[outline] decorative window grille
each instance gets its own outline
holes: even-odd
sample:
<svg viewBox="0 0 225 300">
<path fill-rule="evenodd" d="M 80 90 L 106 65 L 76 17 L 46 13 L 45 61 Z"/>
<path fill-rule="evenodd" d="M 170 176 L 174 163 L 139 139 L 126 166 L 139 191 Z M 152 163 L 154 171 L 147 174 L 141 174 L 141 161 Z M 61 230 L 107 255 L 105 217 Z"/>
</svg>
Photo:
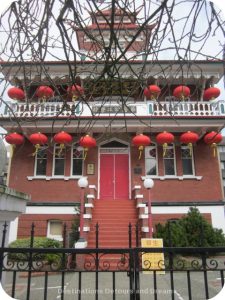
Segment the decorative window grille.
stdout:
<svg viewBox="0 0 225 300">
<path fill-rule="evenodd" d="M 72 172 L 72 176 L 82 176 L 83 172 L 83 149 L 76 144 L 75 143 L 72 147 L 72 166 L 71 168 Z"/>
</svg>

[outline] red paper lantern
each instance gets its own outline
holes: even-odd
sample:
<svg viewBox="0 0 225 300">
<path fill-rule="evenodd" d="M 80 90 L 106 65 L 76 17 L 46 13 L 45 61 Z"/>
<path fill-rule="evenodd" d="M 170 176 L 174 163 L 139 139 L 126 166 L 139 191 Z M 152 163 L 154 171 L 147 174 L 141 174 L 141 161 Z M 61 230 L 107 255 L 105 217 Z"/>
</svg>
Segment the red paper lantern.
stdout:
<svg viewBox="0 0 225 300">
<path fill-rule="evenodd" d="M 219 96 L 220 94 L 220 89 L 216 87 L 211 87 L 209 88 L 204 91 L 203 98 L 205 100 L 213 100 Z"/>
<path fill-rule="evenodd" d="M 135 136 L 132 140 L 132 144 L 137 147 L 138 147 L 139 153 L 139 158 L 138 158 L 140 161 L 142 153 L 144 149 L 144 147 L 150 145 L 151 141 L 151 139 L 147 136 L 143 134 L 139 134 Z"/>
<path fill-rule="evenodd" d="M 173 92 L 173 96 L 176 98 L 183 100 L 188 97 L 190 96 L 190 91 L 189 87 L 185 86 L 179 86 L 175 88 Z"/>
<path fill-rule="evenodd" d="M 33 156 L 36 155 L 40 147 L 40 145 L 43 145 L 47 143 L 48 141 L 48 137 L 45 135 L 39 132 L 37 133 L 32 134 L 29 136 L 29 140 L 35 147 L 35 153 L 34 151 Z"/>
<path fill-rule="evenodd" d="M 22 135 L 15 132 L 13 133 L 7 134 L 5 137 L 6 142 L 14 146 L 23 144 L 24 142 L 24 137 Z"/>
<path fill-rule="evenodd" d="M 168 145 L 169 144 L 174 142 L 174 135 L 168 132 L 164 131 L 165 132 L 160 133 L 156 136 L 156 140 L 158 144 L 163 145 L 163 156 L 165 156 L 167 147 Z"/>
<path fill-rule="evenodd" d="M 84 149 L 84 160 L 86 159 L 88 150 L 90 150 L 88 149 L 96 146 L 96 140 L 92 137 L 88 135 L 84 135 L 86 136 L 81 137 L 79 141 L 80 147 L 81 145 Z"/>
<path fill-rule="evenodd" d="M 25 95 L 24 91 L 20 88 L 15 87 L 11 87 L 8 91 L 8 93 L 7 91 L 9 97 L 14 100 L 19 100 L 21 101 L 25 99 Z"/>
<path fill-rule="evenodd" d="M 222 134 L 212 131 L 213 132 L 207 133 L 204 137 L 204 142 L 209 145 L 213 148 L 213 154 L 214 158 L 216 156 L 216 152 L 217 144 L 221 142 L 223 138 L 222 135 Z"/>
<path fill-rule="evenodd" d="M 156 85 L 149 85 L 148 87 L 144 89 L 144 95 L 145 95 L 147 99 L 152 99 L 150 100 L 157 99 L 160 93 L 161 93 L 161 89 Z"/>
<path fill-rule="evenodd" d="M 58 155 L 60 155 L 62 151 L 65 147 L 65 144 L 71 143 L 72 141 L 72 136 L 70 134 L 63 131 L 60 132 L 54 135 L 53 140 L 56 142 L 54 143 L 59 143 L 60 145 L 60 149 Z"/>
<path fill-rule="evenodd" d="M 84 91 L 83 87 L 82 87 L 79 85 L 72 85 L 74 86 L 70 86 L 67 88 L 67 92 L 69 96 L 72 96 L 72 101 L 74 101 L 79 97 L 83 95 L 84 95 Z"/>
<path fill-rule="evenodd" d="M 48 86 L 41 86 L 37 88 L 36 92 L 36 96 L 39 98 L 44 100 L 45 102 L 45 100 L 54 96 L 54 91 Z"/>
<path fill-rule="evenodd" d="M 192 149 L 193 143 L 195 143 L 199 140 L 199 136 L 198 134 L 194 132 L 189 131 L 184 133 L 180 136 L 180 142 L 184 144 L 187 144 L 190 150 L 190 156 L 192 153 Z"/>
</svg>

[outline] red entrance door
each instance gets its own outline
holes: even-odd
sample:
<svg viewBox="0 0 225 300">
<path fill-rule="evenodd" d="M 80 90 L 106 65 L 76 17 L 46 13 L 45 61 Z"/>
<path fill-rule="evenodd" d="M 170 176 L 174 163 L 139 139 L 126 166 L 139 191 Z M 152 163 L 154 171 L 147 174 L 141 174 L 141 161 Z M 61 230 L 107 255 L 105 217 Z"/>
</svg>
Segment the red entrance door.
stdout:
<svg viewBox="0 0 225 300">
<path fill-rule="evenodd" d="M 129 163 L 128 154 L 101 154 L 100 157 L 100 199 L 129 199 Z"/>
</svg>

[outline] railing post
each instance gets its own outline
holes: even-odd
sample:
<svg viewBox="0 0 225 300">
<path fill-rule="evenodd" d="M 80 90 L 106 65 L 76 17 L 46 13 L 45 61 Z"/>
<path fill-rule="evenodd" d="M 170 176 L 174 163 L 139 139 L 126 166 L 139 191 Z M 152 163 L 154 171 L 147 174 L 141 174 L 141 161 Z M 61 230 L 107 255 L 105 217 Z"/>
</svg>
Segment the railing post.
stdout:
<svg viewBox="0 0 225 300">
<path fill-rule="evenodd" d="M 134 253 L 133 249 L 130 248 L 129 251 L 129 272 L 128 272 L 130 288 L 129 291 L 130 289 L 130 300 L 135 300 L 135 279 L 134 266 L 134 262 L 135 256 L 134 258 Z"/>
<path fill-rule="evenodd" d="M 176 299 L 175 298 L 174 293 L 174 284 L 173 263 L 173 254 L 170 250 L 169 255 L 169 266 L 170 278 L 170 282 L 172 294 L 172 300 Z M 169 243 L 169 247 L 172 247 L 172 242 L 171 229 L 170 222 L 168 222 L 168 233 Z"/>
<path fill-rule="evenodd" d="M 27 291 L 27 295 L 26 300 L 30 300 L 30 292 L 31 280 L 31 276 L 32 266 L 33 260 L 32 262 L 33 256 L 32 258 L 33 254 L 31 250 L 29 254 L 28 269 L 28 274 Z M 34 231 L 35 225 L 33 222 L 31 226 L 30 244 L 30 251 L 33 247 L 34 243 Z"/>
<path fill-rule="evenodd" d="M 95 280 L 95 300 L 98 300 L 98 283 L 99 275 L 98 277 L 99 265 L 99 256 L 97 251 L 96 254 L 96 265 Z M 100 224 L 96 223 L 96 249 L 98 249 L 99 245 L 99 225 Z"/>
<path fill-rule="evenodd" d="M 1 245 L 2 251 L 5 246 L 6 237 L 7 229 L 8 226 L 6 222 L 5 222 L 3 226 L 2 242 Z M 3 264 L 4 256 L 4 252 L 1 252 L 0 255 L 0 283 L 2 280 L 2 276 Z"/>
<path fill-rule="evenodd" d="M 97 222 L 95 226 L 96 230 L 96 248 L 99 248 L 99 225 Z"/>
<path fill-rule="evenodd" d="M 129 245 L 129 248 L 132 248 L 132 227 L 131 223 L 129 223 L 128 228 L 129 243 L 128 247 Z"/>
<path fill-rule="evenodd" d="M 135 270 L 134 274 L 135 284 L 135 288 L 134 295 L 135 295 L 134 299 L 136 300 L 140 300 L 140 268 L 139 253 L 138 249 L 133 249 L 134 257 L 134 270 Z"/>
<path fill-rule="evenodd" d="M 200 240 L 199 238 L 200 242 L 200 247 L 204 247 L 204 232 L 203 223 L 201 223 L 200 230 Z"/>
<path fill-rule="evenodd" d="M 139 226 L 138 221 L 135 226 L 135 230 L 136 242 L 136 247 L 140 246 L 139 245 Z"/>
<path fill-rule="evenodd" d="M 64 251 L 63 251 L 62 255 L 62 264 L 61 266 L 62 270 L 61 287 L 61 300 L 65 299 L 64 298 L 64 293 L 65 279 L 65 275 L 66 259 L 66 255 Z M 64 250 L 66 246 L 66 239 L 67 227 L 66 223 L 64 223 L 63 228 L 63 249 Z"/>
</svg>

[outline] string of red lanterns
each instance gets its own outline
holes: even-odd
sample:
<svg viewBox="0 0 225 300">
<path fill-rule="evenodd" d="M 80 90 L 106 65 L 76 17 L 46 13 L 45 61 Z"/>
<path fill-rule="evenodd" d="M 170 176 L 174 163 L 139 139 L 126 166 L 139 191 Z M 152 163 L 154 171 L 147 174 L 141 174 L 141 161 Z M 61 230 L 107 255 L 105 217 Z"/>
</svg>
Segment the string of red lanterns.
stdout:
<svg viewBox="0 0 225 300">
<path fill-rule="evenodd" d="M 138 159 L 141 160 L 142 154 L 144 147 L 151 145 L 151 140 L 149 136 L 143 134 L 139 134 L 132 138 L 132 144 L 137 147 L 139 151 L 139 155 Z M 216 150 L 217 144 L 221 142 L 223 137 L 220 133 L 213 131 L 206 134 L 203 139 L 206 144 L 210 145 L 213 149 L 213 156 L 216 157 Z M 163 156 L 165 156 L 168 145 L 169 144 L 173 143 L 175 138 L 173 134 L 165 131 L 156 135 L 156 141 L 158 144 L 163 146 Z M 28 139 L 35 147 L 35 151 L 32 156 L 36 155 L 41 145 L 47 144 L 48 140 L 48 137 L 40 132 L 34 133 L 29 136 Z M 188 131 L 180 135 L 179 141 L 183 144 L 187 144 L 190 149 L 190 155 L 192 152 L 193 144 L 199 140 L 199 136 L 196 132 Z M 72 137 L 68 132 L 62 131 L 56 134 L 55 134 L 53 138 L 54 142 L 60 144 L 60 150 L 59 155 L 65 147 L 65 144 L 68 144 L 72 142 Z M 92 136 L 86 135 L 81 137 L 78 144 L 84 148 L 84 160 L 86 159 L 88 150 L 91 148 L 96 147 L 96 141 Z M 20 145 L 24 143 L 24 136 L 18 133 L 14 132 L 15 133 L 10 133 L 5 136 L 6 142 L 10 144 L 14 147 Z"/>
<path fill-rule="evenodd" d="M 47 86 L 39 86 L 36 91 L 35 94 L 38 98 L 44 101 L 54 96 L 54 91 L 51 87 Z M 153 99 L 157 100 L 161 92 L 160 86 L 155 85 L 150 85 L 145 88 L 143 93 L 147 99 L 153 100 Z M 68 86 L 67 90 L 67 94 L 71 97 L 73 102 L 78 98 L 84 95 L 84 88 L 77 84 L 71 85 L 73 86 Z M 183 100 L 186 98 L 190 97 L 190 88 L 184 85 L 181 85 L 176 87 L 173 91 L 173 96 L 179 100 Z M 20 88 L 16 87 L 10 87 L 8 91 L 7 90 L 8 95 L 11 99 L 16 100 L 22 101 L 25 99 L 25 95 L 24 91 Z M 216 87 L 210 87 L 205 90 L 203 94 L 203 100 L 213 100 L 217 98 L 220 94 L 220 89 Z"/>
</svg>

